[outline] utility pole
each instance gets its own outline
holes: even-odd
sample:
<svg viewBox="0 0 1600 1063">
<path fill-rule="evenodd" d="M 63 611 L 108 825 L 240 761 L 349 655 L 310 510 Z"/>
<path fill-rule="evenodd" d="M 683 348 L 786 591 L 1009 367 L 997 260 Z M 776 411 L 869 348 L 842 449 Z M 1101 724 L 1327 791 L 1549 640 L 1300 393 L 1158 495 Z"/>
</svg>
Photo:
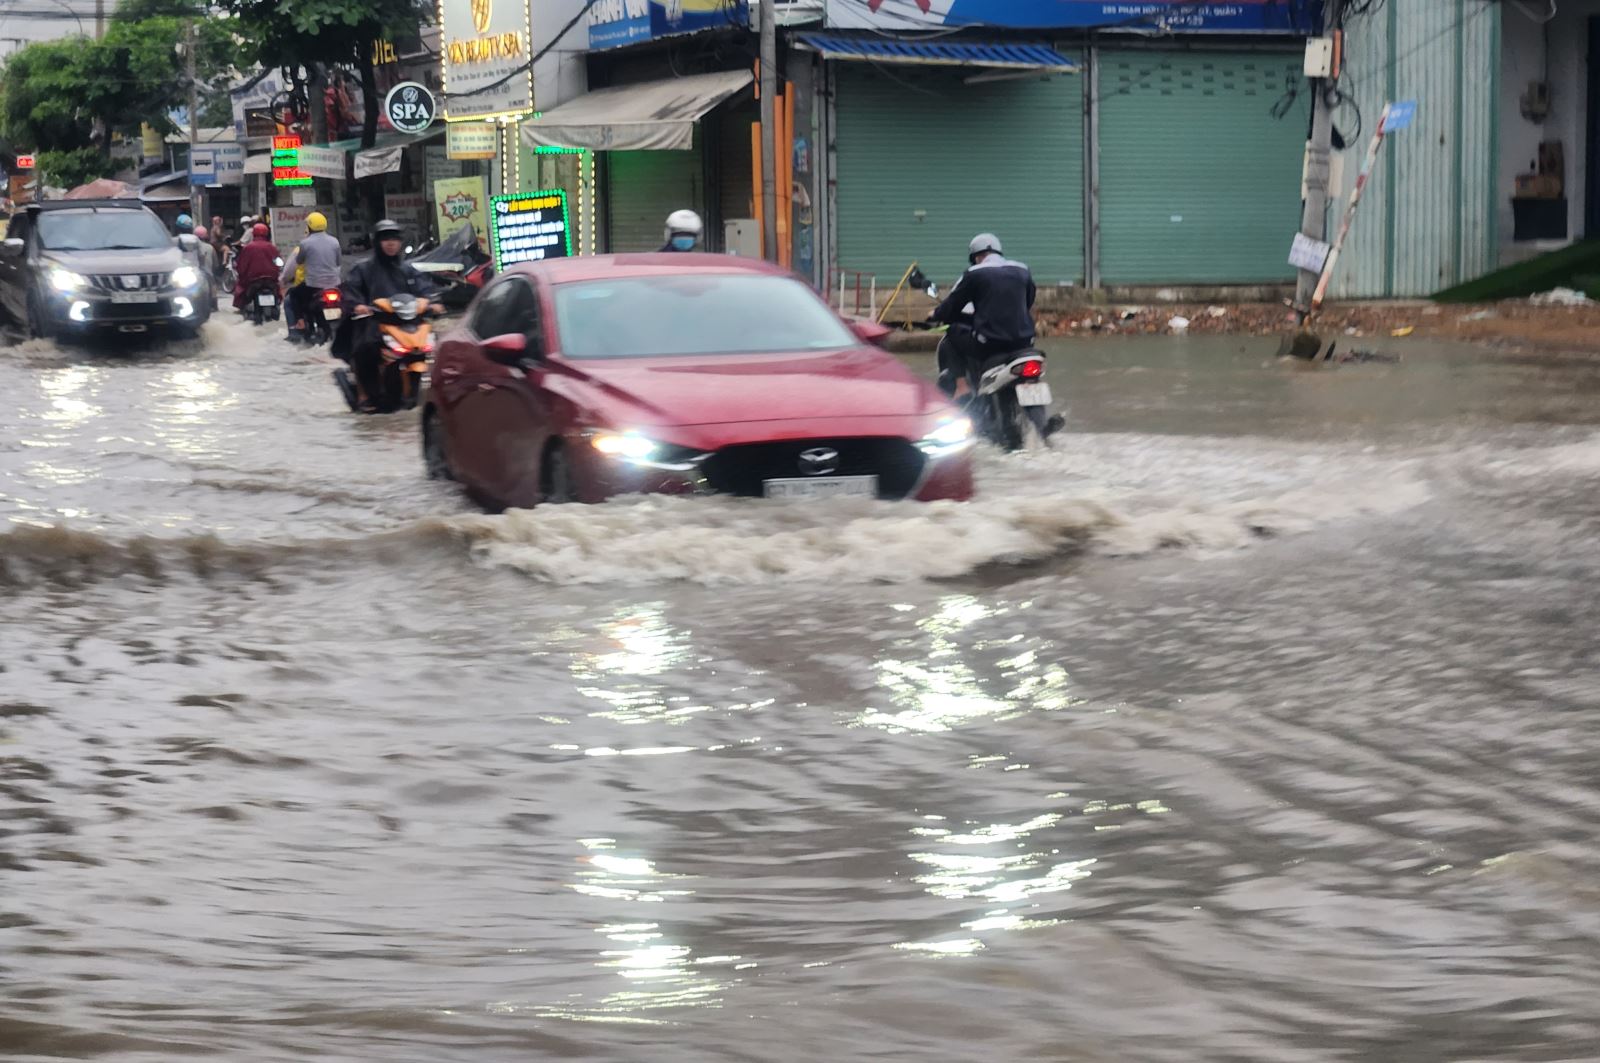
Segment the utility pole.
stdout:
<svg viewBox="0 0 1600 1063">
<path fill-rule="evenodd" d="M 776 0 L 760 0 L 760 67 L 762 199 L 763 209 L 763 254 L 770 263 L 779 261 L 778 226 L 777 165 L 775 143 L 777 112 Z"/>
<path fill-rule="evenodd" d="M 199 205 L 199 191 L 193 180 L 195 150 L 198 144 L 198 91 L 196 69 L 196 49 L 197 37 L 195 24 L 192 20 L 186 24 L 185 39 L 186 71 L 188 82 L 189 130 L 189 154 L 188 158 L 190 213 L 191 218 L 198 219 L 202 216 Z"/>
<path fill-rule="evenodd" d="M 1326 238 L 1333 123 L 1333 109 L 1327 98 L 1336 84 L 1336 79 L 1314 78 L 1310 82 L 1313 99 L 1311 136 L 1306 157 L 1306 197 L 1304 201 L 1301 233 L 1320 241 Z M 1298 323 L 1303 324 L 1308 315 L 1312 296 L 1320 277 L 1319 272 L 1299 270 L 1294 304 Z M 1344 0 L 1326 0 L 1323 36 L 1331 36 L 1342 29 Z"/>
<path fill-rule="evenodd" d="M 104 35 L 105 5 L 105 0 L 96 0 L 95 5 L 95 39 L 102 39 Z"/>
</svg>

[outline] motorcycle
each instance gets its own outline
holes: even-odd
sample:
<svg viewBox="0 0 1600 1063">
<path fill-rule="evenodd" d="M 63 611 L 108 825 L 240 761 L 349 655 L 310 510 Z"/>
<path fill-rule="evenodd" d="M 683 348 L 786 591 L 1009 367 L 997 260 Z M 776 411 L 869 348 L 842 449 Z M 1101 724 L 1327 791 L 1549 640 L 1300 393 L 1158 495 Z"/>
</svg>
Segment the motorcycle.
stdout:
<svg viewBox="0 0 1600 1063">
<path fill-rule="evenodd" d="M 493 275 L 492 260 L 480 247 L 473 227 L 468 223 L 431 250 L 408 259 L 410 265 L 429 276 L 440 289 L 438 300 L 447 309 L 461 309 L 467 306 Z"/>
<path fill-rule="evenodd" d="M 302 338 L 306 343 L 316 346 L 328 343 L 343 316 L 341 289 L 336 287 L 316 290 L 306 305 L 305 310 L 306 329 Z"/>
<path fill-rule="evenodd" d="M 352 412 L 362 412 L 364 398 L 371 401 L 373 412 L 387 413 L 415 407 L 434 347 L 430 317 L 442 312 L 442 307 L 416 296 L 407 294 L 373 300 L 372 315 L 357 315 L 356 321 L 371 317 L 376 326 L 379 359 L 378 376 L 379 393 L 363 397 L 352 368 L 334 369 L 333 376 Z"/>
<path fill-rule="evenodd" d="M 1050 416 L 1048 411 L 1052 398 L 1049 384 L 1045 382 L 1045 355 L 1035 348 L 993 356 L 983 367 L 966 399 L 966 409 L 976 431 L 995 445 L 1007 451 L 1022 450 L 1026 444 L 1027 429 L 1031 424 L 1041 440 L 1047 442 L 1051 434 L 1061 426 L 1063 418 Z"/>
<path fill-rule="evenodd" d="M 277 321 L 281 314 L 281 299 L 276 278 L 261 278 L 252 282 L 246 290 L 242 312 L 252 323 L 258 326 L 268 321 Z"/>
</svg>

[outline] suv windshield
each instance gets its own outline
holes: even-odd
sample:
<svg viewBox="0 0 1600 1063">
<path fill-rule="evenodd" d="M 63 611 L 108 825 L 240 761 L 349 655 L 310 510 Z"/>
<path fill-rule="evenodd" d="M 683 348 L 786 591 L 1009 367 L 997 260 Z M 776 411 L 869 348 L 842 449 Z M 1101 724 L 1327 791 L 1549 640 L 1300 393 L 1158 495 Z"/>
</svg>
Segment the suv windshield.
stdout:
<svg viewBox="0 0 1600 1063">
<path fill-rule="evenodd" d="M 572 358 L 589 358 L 784 352 L 841 349 L 858 342 L 824 303 L 804 284 L 784 276 L 693 274 L 565 283 L 555 286 L 554 297 L 563 353 Z"/>
<path fill-rule="evenodd" d="M 59 251 L 80 251 L 154 249 L 172 246 L 172 240 L 162 225 L 153 215 L 137 209 L 114 209 L 110 210 L 61 210 L 40 212 L 37 223 L 40 246 L 45 249 Z"/>
</svg>

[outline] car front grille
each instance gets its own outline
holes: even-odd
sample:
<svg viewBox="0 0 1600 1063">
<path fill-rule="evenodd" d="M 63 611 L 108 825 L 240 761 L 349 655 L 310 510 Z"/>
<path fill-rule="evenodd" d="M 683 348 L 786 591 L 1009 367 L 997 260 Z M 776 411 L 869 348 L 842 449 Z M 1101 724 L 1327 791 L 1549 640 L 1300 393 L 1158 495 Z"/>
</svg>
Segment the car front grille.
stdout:
<svg viewBox="0 0 1600 1063">
<path fill-rule="evenodd" d="M 88 275 L 89 282 L 96 291 L 104 293 L 150 290 L 158 290 L 169 284 L 169 275 L 165 273 L 147 273 L 133 274 L 94 274 Z"/>
<path fill-rule="evenodd" d="M 858 438 L 785 441 L 731 446 L 717 451 L 704 463 L 703 469 L 710 486 L 718 492 L 758 498 L 764 494 L 764 480 L 802 478 L 808 474 L 800 455 L 818 449 L 834 450 L 838 455 L 837 467 L 825 475 L 832 476 L 877 475 L 879 498 L 891 500 L 903 499 L 914 490 L 922 475 L 926 459 L 922 452 L 906 440 L 887 438 Z"/>
</svg>

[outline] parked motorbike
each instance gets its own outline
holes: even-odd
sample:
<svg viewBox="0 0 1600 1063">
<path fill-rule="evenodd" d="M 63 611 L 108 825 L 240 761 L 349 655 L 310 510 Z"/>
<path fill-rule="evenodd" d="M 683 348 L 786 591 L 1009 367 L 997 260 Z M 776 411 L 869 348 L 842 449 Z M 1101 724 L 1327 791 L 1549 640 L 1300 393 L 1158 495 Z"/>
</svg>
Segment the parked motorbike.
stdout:
<svg viewBox="0 0 1600 1063">
<path fill-rule="evenodd" d="M 415 407 L 434 347 L 430 318 L 443 311 L 438 305 L 413 295 L 397 295 L 392 297 L 374 300 L 372 315 L 358 315 L 356 321 L 371 317 L 376 326 L 379 358 L 378 395 L 365 396 L 361 392 L 352 368 L 344 367 L 334 370 L 333 377 L 353 412 L 362 412 L 364 400 L 370 400 L 374 412 L 386 413 Z"/>
<path fill-rule="evenodd" d="M 277 321 L 281 315 L 282 309 L 281 297 L 276 279 L 270 278 L 260 278 L 250 284 L 246 290 L 242 312 L 249 321 L 258 326 L 268 321 Z"/>
<path fill-rule="evenodd" d="M 492 260 L 480 247 L 473 227 L 468 223 L 449 236 L 437 247 L 408 259 L 410 265 L 429 276 L 440 289 L 438 300 L 444 307 L 458 310 L 466 307 L 493 275 Z"/>
</svg>

